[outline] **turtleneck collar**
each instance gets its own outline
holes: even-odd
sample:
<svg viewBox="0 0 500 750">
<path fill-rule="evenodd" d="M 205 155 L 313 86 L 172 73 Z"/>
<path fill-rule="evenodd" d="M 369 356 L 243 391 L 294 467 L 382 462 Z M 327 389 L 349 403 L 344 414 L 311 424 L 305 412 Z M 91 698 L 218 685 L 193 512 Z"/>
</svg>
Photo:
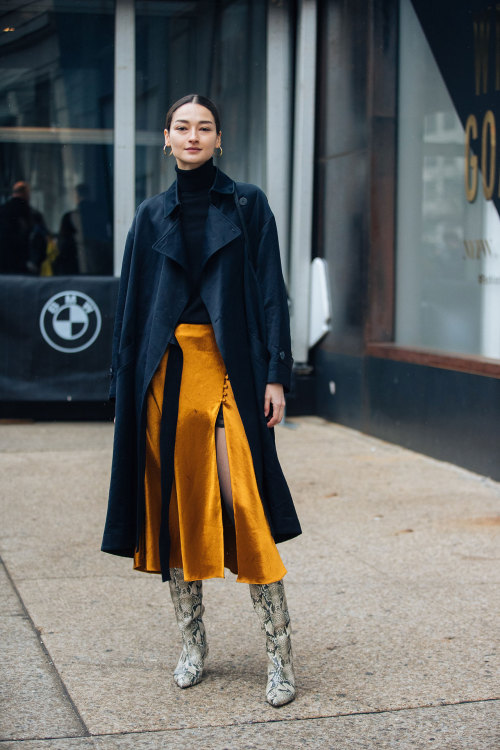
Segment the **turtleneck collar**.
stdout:
<svg viewBox="0 0 500 750">
<path fill-rule="evenodd" d="M 177 181 L 180 192 L 196 192 L 207 191 L 212 187 L 216 173 L 216 169 L 213 164 L 213 159 L 211 158 L 199 167 L 192 170 L 184 170 L 180 169 L 176 165 Z"/>
</svg>

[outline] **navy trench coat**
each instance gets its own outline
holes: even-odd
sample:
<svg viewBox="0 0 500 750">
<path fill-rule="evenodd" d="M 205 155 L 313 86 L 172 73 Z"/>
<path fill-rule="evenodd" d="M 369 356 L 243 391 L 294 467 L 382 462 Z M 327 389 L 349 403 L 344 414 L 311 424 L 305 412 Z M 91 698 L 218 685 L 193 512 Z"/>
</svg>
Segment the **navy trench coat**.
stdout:
<svg viewBox="0 0 500 750">
<path fill-rule="evenodd" d="M 277 457 L 273 430 L 267 427 L 263 409 L 266 382 L 277 382 L 289 389 L 292 364 L 287 296 L 282 274 L 275 221 L 264 193 L 254 185 L 235 182 L 218 169 L 211 189 L 203 252 L 200 294 L 210 316 L 217 344 L 223 358 L 251 451 L 259 492 L 274 540 L 279 542 L 298 536 L 301 531 L 291 496 Z M 108 509 L 102 545 L 105 552 L 132 557 L 141 533 L 144 515 L 144 486 L 147 389 L 169 343 L 175 342 L 174 331 L 191 293 L 181 229 L 179 197 L 175 181 L 167 191 L 143 202 L 138 208 L 126 242 L 115 321 L 110 396 L 116 399 L 116 418 Z M 168 547 L 169 537 L 163 521 L 159 544 Z M 164 488 L 162 480 L 162 503 L 168 507 L 170 487 Z M 163 580 L 168 580 L 168 565 L 162 565 Z M 170 459 L 173 463 L 173 446 L 169 446 Z M 162 512 L 162 516 L 168 526 L 168 513 Z M 169 440 L 175 440 L 175 430 Z"/>
</svg>

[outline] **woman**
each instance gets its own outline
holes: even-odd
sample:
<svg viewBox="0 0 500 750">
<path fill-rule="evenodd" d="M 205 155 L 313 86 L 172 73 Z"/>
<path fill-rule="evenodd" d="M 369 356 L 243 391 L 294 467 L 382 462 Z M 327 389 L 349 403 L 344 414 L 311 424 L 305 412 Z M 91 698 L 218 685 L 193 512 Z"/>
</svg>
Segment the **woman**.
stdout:
<svg viewBox="0 0 500 750">
<path fill-rule="evenodd" d="M 173 677 L 180 688 L 199 683 L 208 649 L 203 621 L 202 580 L 224 576 L 224 566 L 238 574 L 238 581 L 249 582 L 252 601 L 266 635 L 269 662 L 266 695 L 271 706 L 285 705 L 295 697 L 289 618 L 282 578 L 286 572 L 275 544 L 302 533 L 276 453 L 273 428 L 283 416 L 292 363 L 287 302 L 281 269 L 275 221 L 262 190 L 251 184 L 236 183 L 212 164 L 214 149 L 222 151 L 219 115 L 213 102 L 199 95 L 189 95 L 174 103 L 167 114 L 164 149 L 176 158 L 177 180 L 166 192 L 143 202 L 139 207 L 127 239 L 115 322 L 111 394 L 116 400 L 116 420 L 109 504 L 102 550 L 134 558 L 134 569 L 159 573 L 168 581 L 184 648 Z"/>
</svg>

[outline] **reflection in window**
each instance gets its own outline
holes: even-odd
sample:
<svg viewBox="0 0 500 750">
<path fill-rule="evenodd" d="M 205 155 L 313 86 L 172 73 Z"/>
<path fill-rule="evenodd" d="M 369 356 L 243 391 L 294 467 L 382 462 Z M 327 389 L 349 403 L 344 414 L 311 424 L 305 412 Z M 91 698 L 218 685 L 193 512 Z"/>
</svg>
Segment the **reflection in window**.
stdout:
<svg viewBox="0 0 500 750">
<path fill-rule="evenodd" d="M 473 204 L 467 202 L 464 186 L 465 157 L 464 152 L 465 134 L 410 0 L 400 0 L 399 109 L 396 314 L 396 343 L 450 352 L 500 358 L 500 339 L 498 322 L 500 315 L 500 219 L 492 201 L 486 201 L 481 190 Z"/>
<path fill-rule="evenodd" d="M 114 4 L 111 0 L 67 3 L 62 0 L 21 1 L 9 3 L 9 11 L 2 13 L 2 29 L 9 29 L 0 34 L 0 88 L 3 105 L 0 109 L 0 156 L 2 163 L 0 190 L 0 272 L 42 275 L 77 274 L 112 275 L 112 184 Z"/>
</svg>

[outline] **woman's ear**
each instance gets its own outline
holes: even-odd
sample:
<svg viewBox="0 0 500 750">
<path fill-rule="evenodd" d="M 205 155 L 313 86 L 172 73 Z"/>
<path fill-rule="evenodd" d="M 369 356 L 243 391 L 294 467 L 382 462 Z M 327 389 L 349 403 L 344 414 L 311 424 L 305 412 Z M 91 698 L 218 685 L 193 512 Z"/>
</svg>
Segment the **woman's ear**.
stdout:
<svg viewBox="0 0 500 750">
<path fill-rule="evenodd" d="M 172 146 L 171 145 L 169 136 L 169 132 L 166 128 L 164 131 L 165 145 L 168 147 Z"/>
<path fill-rule="evenodd" d="M 221 144 L 222 133 L 220 130 L 217 137 L 215 148 L 220 148 Z"/>
</svg>

